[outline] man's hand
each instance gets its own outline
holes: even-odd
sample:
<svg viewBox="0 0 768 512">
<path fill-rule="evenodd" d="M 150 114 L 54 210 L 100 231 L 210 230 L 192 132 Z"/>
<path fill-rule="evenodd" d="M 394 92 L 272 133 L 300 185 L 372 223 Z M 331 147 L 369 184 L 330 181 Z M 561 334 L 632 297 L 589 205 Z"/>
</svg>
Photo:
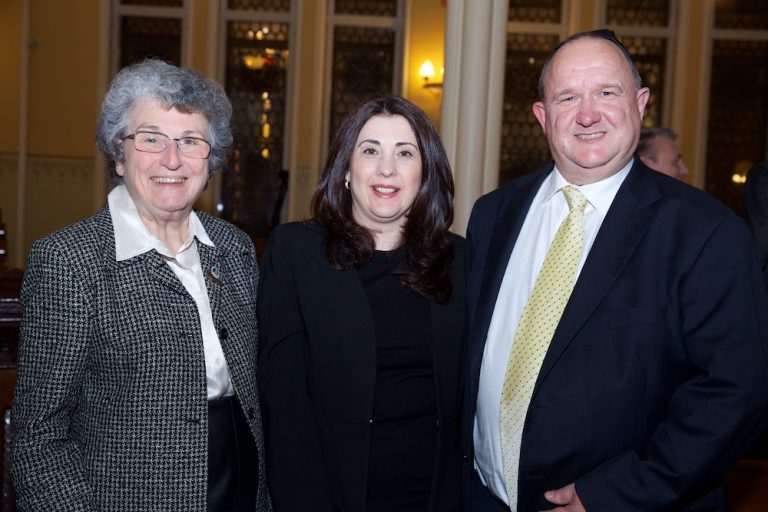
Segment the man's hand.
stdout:
<svg viewBox="0 0 768 512">
<path fill-rule="evenodd" d="M 582 504 L 576 492 L 575 485 L 573 482 L 571 484 L 556 490 L 545 491 L 545 498 L 550 502 L 556 505 L 560 505 L 556 508 L 552 509 L 548 512 L 586 512 L 586 510 Z"/>
</svg>

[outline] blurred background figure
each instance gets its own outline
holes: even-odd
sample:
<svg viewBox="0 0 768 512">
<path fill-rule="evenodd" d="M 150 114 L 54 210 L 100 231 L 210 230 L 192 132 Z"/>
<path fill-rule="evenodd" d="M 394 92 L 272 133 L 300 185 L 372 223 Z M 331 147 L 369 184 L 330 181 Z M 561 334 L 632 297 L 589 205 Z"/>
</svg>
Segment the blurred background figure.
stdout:
<svg viewBox="0 0 768 512">
<path fill-rule="evenodd" d="M 107 197 L 107 206 L 93 216 L 39 239 L 31 248 L 21 296 L 23 312 L 19 346 L 18 378 L 12 408 L 14 431 L 11 466 L 20 511 L 127 511 L 261 512 L 270 510 L 264 475 L 263 443 L 256 379 L 257 338 L 256 315 L 257 266 L 254 247 L 247 235 L 229 223 L 192 209 L 214 170 L 220 168 L 232 145 L 231 105 L 221 85 L 194 72 L 152 58 L 123 69 L 116 75 L 102 104 L 97 129 L 97 142 L 116 185 Z"/>
<path fill-rule="evenodd" d="M 652 128 L 644 128 L 641 133 L 637 149 L 637 153 L 640 158 L 648 167 L 677 179 L 681 180 L 689 173 L 685 164 L 680 150 L 676 143 L 677 135 L 674 131 L 661 127 Z"/>
<path fill-rule="evenodd" d="M 758 258 L 762 267 L 767 287 L 768 285 L 768 162 L 763 162 L 752 167 L 747 174 L 744 190 L 745 215 L 756 242 L 758 253 Z"/>
</svg>

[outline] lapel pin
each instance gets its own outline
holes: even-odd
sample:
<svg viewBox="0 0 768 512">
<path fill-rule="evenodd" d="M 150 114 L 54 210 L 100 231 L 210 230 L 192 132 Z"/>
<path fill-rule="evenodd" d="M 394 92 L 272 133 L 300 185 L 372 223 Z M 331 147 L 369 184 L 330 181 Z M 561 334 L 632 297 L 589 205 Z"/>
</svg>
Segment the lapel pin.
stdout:
<svg viewBox="0 0 768 512">
<path fill-rule="evenodd" d="M 218 264 L 214 264 L 210 269 L 209 267 L 208 273 L 209 277 L 217 284 L 221 284 L 221 270 L 219 265 Z"/>
</svg>

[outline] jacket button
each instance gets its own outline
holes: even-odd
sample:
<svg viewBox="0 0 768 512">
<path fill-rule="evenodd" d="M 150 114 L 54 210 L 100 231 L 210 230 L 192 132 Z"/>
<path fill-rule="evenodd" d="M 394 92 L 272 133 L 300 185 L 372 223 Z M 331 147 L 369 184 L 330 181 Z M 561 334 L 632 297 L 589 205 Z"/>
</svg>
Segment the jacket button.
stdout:
<svg viewBox="0 0 768 512">
<path fill-rule="evenodd" d="M 465 462 L 468 461 L 469 458 L 468 455 L 464 454 L 463 457 L 463 459 Z"/>
<path fill-rule="evenodd" d="M 228 330 L 225 328 L 221 328 L 219 332 L 219 338 L 222 340 L 226 340 L 228 337 Z"/>
<path fill-rule="evenodd" d="M 254 419 L 255 417 L 255 411 L 253 407 L 249 407 L 247 413 L 249 419 Z"/>
</svg>

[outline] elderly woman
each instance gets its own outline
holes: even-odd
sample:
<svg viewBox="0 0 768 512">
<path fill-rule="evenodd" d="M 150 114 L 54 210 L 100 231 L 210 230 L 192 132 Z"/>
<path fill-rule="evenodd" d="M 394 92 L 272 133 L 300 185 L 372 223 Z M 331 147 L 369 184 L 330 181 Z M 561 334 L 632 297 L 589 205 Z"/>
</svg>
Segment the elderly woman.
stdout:
<svg viewBox="0 0 768 512">
<path fill-rule="evenodd" d="M 220 167 L 232 142 L 230 126 L 231 106 L 221 86 L 190 71 L 153 59 L 123 69 L 113 81 L 101 108 L 96 139 L 118 184 L 108 195 L 108 206 L 93 216 L 38 240 L 31 249 L 22 291 L 23 315 L 19 352 L 18 379 L 13 405 L 12 470 L 19 509 L 33 511 L 260 511 L 270 509 L 265 485 L 259 403 L 255 379 L 257 350 L 256 311 L 257 269 L 253 245 L 245 234 L 222 220 L 191 210 L 213 171 Z"/>
<path fill-rule="evenodd" d="M 447 231 L 452 221 L 453 184 L 449 164 L 436 131 L 422 111 L 401 97 L 388 97 L 364 103 L 344 121 L 332 145 L 328 161 L 313 200 L 313 220 L 283 225 L 274 230 L 266 251 L 259 295 L 260 347 L 260 381 L 272 500 L 277 511 L 453 511 L 459 509 L 460 472 L 459 419 L 465 323 L 465 276 L 469 262 L 465 241 Z"/>
</svg>

